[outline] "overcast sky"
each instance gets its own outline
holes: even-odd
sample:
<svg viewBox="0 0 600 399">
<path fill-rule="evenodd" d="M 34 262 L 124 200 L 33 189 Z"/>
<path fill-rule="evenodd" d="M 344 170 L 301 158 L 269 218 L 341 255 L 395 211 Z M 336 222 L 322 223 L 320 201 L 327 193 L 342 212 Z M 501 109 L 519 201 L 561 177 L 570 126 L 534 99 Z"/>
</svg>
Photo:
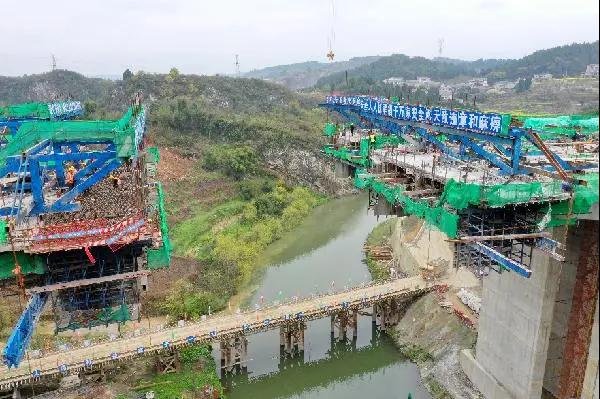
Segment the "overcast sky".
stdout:
<svg viewBox="0 0 600 399">
<path fill-rule="evenodd" d="M 399 53 L 432 57 L 437 55 L 439 38 L 444 38 L 443 56 L 463 59 L 492 58 L 518 58 L 536 50 L 574 42 L 598 40 L 599 7 L 597 0 L 334 0 L 334 17 L 329 0 L 20 0 L 2 0 L 0 31 L 0 75 L 18 75 L 44 72 L 51 68 L 51 54 L 56 55 L 57 67 L 79 71 L 87 75 L 120 75 L 125 68 L 164 73 L 174 66 L 182 72 L 204 74 L 233 73 L 235 54 L 239 54 L 241 72 L 262 67 L 310 60 L 325 61 L 332 29 L 335 35 L 333 46 L 337 61 L 359 56 Z"/>
</svg>

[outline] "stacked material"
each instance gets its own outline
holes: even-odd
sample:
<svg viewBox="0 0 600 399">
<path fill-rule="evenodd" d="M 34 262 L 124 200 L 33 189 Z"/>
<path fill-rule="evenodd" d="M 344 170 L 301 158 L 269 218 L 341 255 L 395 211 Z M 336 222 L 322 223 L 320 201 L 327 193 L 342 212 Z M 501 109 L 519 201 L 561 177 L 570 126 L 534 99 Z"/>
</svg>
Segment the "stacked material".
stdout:
<svg viewBox="0 0 600 399">
<path fill-rule="evenodd" d="M 388 261 L 393 259 L 393 252 L 391 247 L 387 246 L 373 246 L 365 245 L 364 248 L 365 253 L 372 259 L 379 261 Z"/>
<path fill-rule="evenodd" d="M 475 295 L 469 291 L 463 288 L 461 288 L 457 295 L 460 300 L 472 310 L 476 313 L 479 314 L 481 306 L 481 298 Z"/>
<path fill-rule="evenodd" d="M 80 195 L 77 199 L 80 204 L 80 210 L 72 213 L 63 213 L 47 214 L 43 216 L 44 221 L 46 225 L 71 222 L 74 220 L 89 220 L 107 218 L 119 218 L 136 215 L 139 211 L 139 202 L 141 197 L 139 183 L 135 176 L 132 165 L 124 164 L 114 171 L 111 177 L 109 176 Z"/>
</svg>

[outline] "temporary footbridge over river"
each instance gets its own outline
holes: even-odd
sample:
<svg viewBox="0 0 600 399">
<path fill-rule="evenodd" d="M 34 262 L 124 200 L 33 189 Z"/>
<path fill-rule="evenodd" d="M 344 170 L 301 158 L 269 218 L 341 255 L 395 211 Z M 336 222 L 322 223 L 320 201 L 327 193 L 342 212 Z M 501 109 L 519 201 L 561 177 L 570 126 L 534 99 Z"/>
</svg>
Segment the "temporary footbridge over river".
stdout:
<svg viewBox="0 0 600 399">
<path fill-rule="evenodd" d="M 435 287 L 418 276 L 377 283 L 372 283 L 325 295 L 317 295 L 304 299 L 298 299 L 288 303 L 262 308 L 250 312 L 209 317 L 202 321 L 100 343 L 63 352 L 51 353 L 22 363 L 19 367 L 3 370 L 0 376 L 0 389 L 5 390 L 49 378 L 91 373 L 117 362 L 135 357 L 160 354 L 166 369 L 171 366 L 174 351 L 179 347 L 203 342 L 220 343 L 222 368 L 228 370 L 238 367 L 245 367 L 247 351 L 246 336 L 268 330 L 280 329 L 280 346 L 288 352 L 303 350 L 306 322 L 331 316 L 332 332 L 342 337 L 349 333 L 356 337 L 357 314 L 362 309 L 373 308 L 373 321 L 381 330 L 398 322 L 402 301 L 429 291 Z"/>
</svg>

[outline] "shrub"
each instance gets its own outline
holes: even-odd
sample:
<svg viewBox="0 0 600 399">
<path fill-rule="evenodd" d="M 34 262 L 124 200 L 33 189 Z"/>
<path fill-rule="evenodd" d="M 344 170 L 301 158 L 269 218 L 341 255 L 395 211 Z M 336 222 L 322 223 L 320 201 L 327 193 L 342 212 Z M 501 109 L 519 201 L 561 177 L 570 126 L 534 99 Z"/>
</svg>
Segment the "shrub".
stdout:
<svg viewBox="0 0 600 399">
<path fill-rule="evenodd" d="M 221 145 L 212 147 L 204 152 L 203 165 L 205 169 L 213 171 L 218 170 L 235 179 L 239 180 L 246 176 L 256 174 L 259 169 L 259 160 L 257 155 L 253 148 L 246 146 Z"/>
</svg>

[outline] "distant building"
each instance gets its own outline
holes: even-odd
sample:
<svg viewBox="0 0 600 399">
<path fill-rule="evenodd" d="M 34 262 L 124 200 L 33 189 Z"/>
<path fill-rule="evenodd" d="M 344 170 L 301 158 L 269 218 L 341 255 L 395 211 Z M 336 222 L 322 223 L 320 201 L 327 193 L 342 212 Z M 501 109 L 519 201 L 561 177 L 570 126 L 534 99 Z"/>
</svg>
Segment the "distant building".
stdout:
<svg viewBox="0 0 600 399">
<path fill-rule="evenodd" d="M 439 93 L 440 97 L 444 100 L 451 100 L 453 97 L 453 90 L 451 86 L 450 85 L 442 84 L 439 89 Z"/>
<path fill-rule="evenodd" d="M 472 78 L 474 79 L 470 79 L 467 83 L 468 86 L 472 88 L 479 87 L 487 87 L 488 85 L 487 78 Z"/>
<path fill-rule="evenodd" d="M 517 84 L 517 81 L 498 81 L 493 85 L 494 89 L 501 90 L 509 90 L 514 89 Z"/>
<path fill-rule="evenodd" d="M 591 64 L 587 65 L 586 70 L 583 74 L 583 76 L 588 77 L 599 77 L 600 71 L 600 65 L 598 64 Z"/>
<path fill-rule="evenodd" d="M 404 78 L 398 77 L 389 77 L 391 78 L 384 79 L 382 83 L 392 85 L 396 86 L 400 86 L 404 84 Z"/>
<path fill-rule="evenodd" d="M 532 81 L 535 82 L 543 81 L 545 80 L 549 80 L 553 78 L 553 75 L 549 73 L 544 73 L 546 74 L 534 74 L 533 77 Z"/>
<path fill-rule="evenodd" d="M 406 81 L 407 84 L 414 87 L 435 87 L 440 85 L 440 82 L 433 81 L 431 78 L 422 76 L 416 78 L 418 79 L 414 80 L 410 80 Z"/>
</svg>

